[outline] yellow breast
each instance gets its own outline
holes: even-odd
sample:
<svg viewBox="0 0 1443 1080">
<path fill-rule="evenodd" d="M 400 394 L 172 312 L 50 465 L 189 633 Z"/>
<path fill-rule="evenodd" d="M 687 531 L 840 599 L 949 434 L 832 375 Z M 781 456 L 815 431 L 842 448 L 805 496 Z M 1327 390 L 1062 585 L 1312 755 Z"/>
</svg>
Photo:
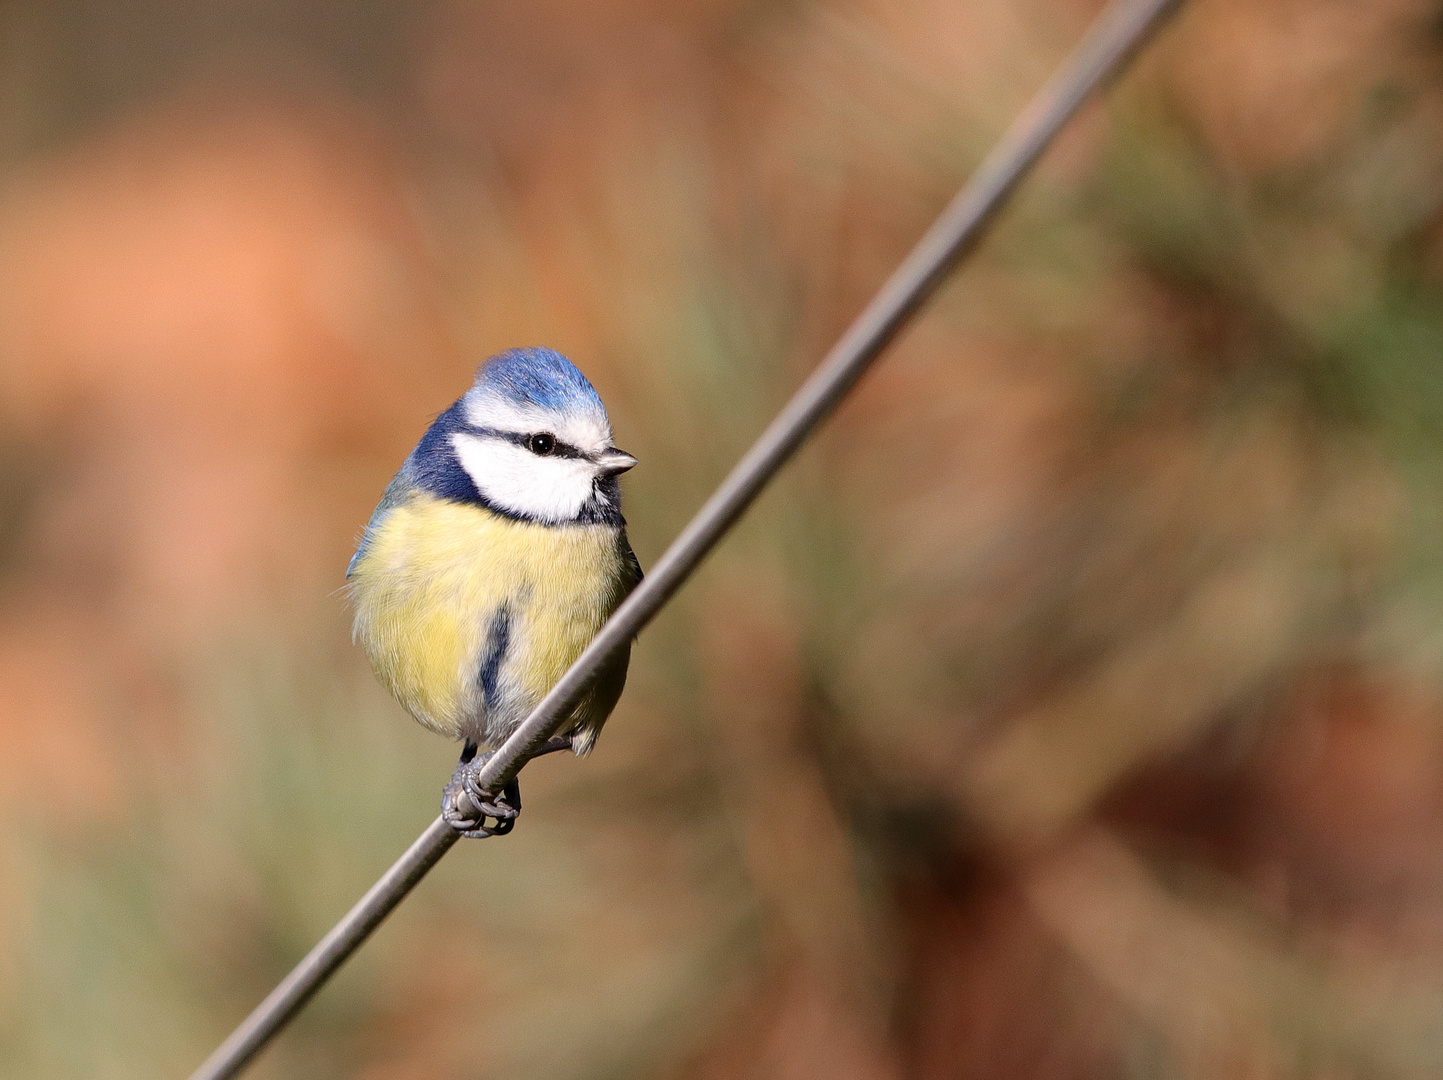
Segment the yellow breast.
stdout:
<svg viewBox="0 0 1443 1080">
<path fill-rule="evenodd" d="M 550 526 L 514 521 L 477 506 L 445 501 L 418 491 L 373 526 L 365 550 L 352 568 L 351 587 L 356 607 L 355 632 L 382 681 L 420 722 L 450 736 L 492 743 L 512 730 L 571 664 L 635 583 L 622 531 L 606 525 Z M 485 701 L 480 674 L 498 612 L 504 609 L 507 626 L 505 654 L 501 661 L 502 701 Z"/>
</svg>

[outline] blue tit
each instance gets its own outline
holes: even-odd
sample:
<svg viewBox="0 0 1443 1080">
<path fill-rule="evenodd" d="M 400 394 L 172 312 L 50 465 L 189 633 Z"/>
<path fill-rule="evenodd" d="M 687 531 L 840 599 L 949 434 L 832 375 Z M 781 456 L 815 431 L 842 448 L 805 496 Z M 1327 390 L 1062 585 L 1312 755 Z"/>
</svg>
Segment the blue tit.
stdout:
<svg viewBox="0 0 1443 1080">
<path fill-rule="evenodd" d="M 461 762 L 443 800 L 443 814 L 467 836 L 509 832 L 521 804 L 515 782 L 497 796 L 464 785 L 484 761 L 477 749 L 494 748 L 515 730 L 560 678 L 643 575 L 625 533 L 617 476 L 636 465 L 636 458 L 616 448 L 605 407 L 591 383 L 567 358 L 547 348 L 527 348 L 504 352 L 481 365 L 470 389 L 432 423 L 386 489 L 350 562 L 346 578 L 355 609 L 354 632 L 380 680 L 422 725 L 466 743 Z M 630 648 L 615 655 L 547 747 L 589 752 L 625 685 Z M 456 795 L 463 788 L 482 814 L 478 822 Z"/>
</svg>

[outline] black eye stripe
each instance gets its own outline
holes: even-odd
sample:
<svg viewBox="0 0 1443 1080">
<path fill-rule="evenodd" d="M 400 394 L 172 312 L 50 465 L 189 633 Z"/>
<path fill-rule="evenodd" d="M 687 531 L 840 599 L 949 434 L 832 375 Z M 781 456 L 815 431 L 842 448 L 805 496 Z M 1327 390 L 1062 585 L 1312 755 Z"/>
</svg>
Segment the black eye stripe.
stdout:
<svg viewBox="0 0 1443 1080">
<path fill-rule="evenodd" d="M 531 450 L 529 442 L 536 434 L 548 434 L 554 441 L 553 448 L 543 456 L 581 459 L 587 456 L 578 448 L 558 438 L 551 433 L 524 433 L 472 426 L 467 426 L 464 430 L 469 434 L 508 442 L 526 449 Z"/>
</svg>

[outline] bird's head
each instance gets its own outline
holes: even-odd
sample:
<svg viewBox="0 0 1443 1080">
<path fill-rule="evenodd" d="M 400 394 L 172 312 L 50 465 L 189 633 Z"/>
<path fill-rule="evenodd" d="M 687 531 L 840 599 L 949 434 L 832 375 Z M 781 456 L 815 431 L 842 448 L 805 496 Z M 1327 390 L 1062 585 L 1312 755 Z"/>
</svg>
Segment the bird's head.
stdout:
<svg viewBox="0 0 1443 1080">
<path fill-rule="evenodd" d="M 549 524 L 580 522 L 621 522 L 617 476 L 634 466 L 637 459 L 613 446 L 611 428 L 604 406 L 592 385 L 567 358 L 548 348 L 524 348 L 502 353 L 483 363 L 470 390 L 435 422 L 407 461 L 411 481 L 444 497 L 479 502 L 508 516 Z"/>
</svg>

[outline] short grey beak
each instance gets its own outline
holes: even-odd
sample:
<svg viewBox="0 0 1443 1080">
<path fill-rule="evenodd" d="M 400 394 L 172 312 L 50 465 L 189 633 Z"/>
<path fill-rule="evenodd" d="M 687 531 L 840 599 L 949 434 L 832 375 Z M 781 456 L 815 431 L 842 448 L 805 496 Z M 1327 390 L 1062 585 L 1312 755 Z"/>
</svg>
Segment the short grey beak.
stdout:
<svg viewBox="0 0 1443 1080">
<path fill-rule="evenodd" d="M 618 475 L 629 470 L 639 463 L 637 459 L 624 451 L 614 448 L 610 448 L 595 457 L 596 464 L 602 468 L 607 475 Z"/>
</svg>

